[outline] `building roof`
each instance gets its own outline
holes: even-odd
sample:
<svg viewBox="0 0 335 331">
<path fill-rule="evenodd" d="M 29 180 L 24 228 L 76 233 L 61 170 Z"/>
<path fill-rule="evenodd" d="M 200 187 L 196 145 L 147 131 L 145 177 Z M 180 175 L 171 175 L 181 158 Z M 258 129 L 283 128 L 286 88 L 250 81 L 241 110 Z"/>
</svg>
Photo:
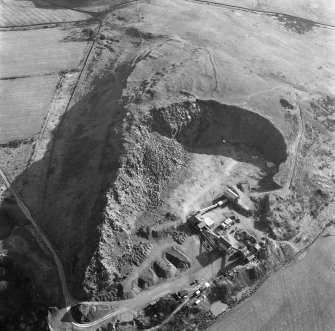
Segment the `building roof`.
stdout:
<svg viewBox="0 0 335 331">
<path fill-rule="evenodd" d="M 232 199 L 234 200 L 239 198 L 239 194 L 238 196 L 236 193 L 229 189 L 228 189 L 224 192 L 224 196 L 228 198 L 228 199 Z"/>
<path fill-rule="evenodd" d="M 204 217 L 203 221 L 208 227 L 212 227 L 215 223 L 212 219 L 208 217 Z"/>
</svg>

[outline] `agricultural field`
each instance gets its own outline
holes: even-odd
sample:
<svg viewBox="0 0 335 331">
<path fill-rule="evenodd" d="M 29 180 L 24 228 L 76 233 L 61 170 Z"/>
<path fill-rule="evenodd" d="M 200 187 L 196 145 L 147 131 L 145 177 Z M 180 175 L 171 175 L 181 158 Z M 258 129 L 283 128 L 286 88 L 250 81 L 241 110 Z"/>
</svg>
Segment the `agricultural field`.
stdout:
<svg viewBox="0 0 335 331">
<path fill-rule="evenodd" d="M 21 140 L 29 138 L 39 132 L 50 105 L 59 76 L 56 73 L 51 75 L 30 77 L 19 79 L 0 80 L 0 93 L 2 96 L 2 111 L 0 115 L 1 128 L 0 133 L 0 144 L 12 140 Z"/>
<path fill-rule="evenodd" d="M 59 28 L 50 28 L 46 29 L 42 29 L 22 31 L 0 31 L 0 60 L 1 64 L 0 71 L 0 79 L 16 77 L 34 76 L 59 72 L 76 68 L 82 59 L 86 48 L 89 42 L 73 42 L 63 40 L 68 36 L 68 32 Z"/>
<path fill-rule="evenodd" d="M 68 103 L 92 41 L 88 39 L 76 38 L 77 33 L 86 28 L 96 29 L 96 25 L 79 23 L 81 24 L 63 24 L 59 26 L 42 29 L 14 30 L 0 31 L 0 92 L 2 99 L 0 141 L 0 166 L 14 178 L 24 169 L 32 153 L 32 142 L 40 133 L 45 121 L 51 118 L 53 123 L 52 130 L 64 112 Z M 43 154 L 46 149 L 35 148 L 35 153 Z M 57 92 L 61 90 L 61 95 Z"/>
<path fill-rule="evenodd" d="M 54 5 L 42 0 L 38 1 L 28 1 L 24 0 L 20 1 L 10 0 L 0 0 L 0 27 L 6 27 L 30 25 L 47 23 L 86 20 L 92 18 L 89 14 L 68 9 Z"/>
<path fill-rule="evenodd" d="M 59 28 L 49 28 L 36 30 L 0 32 L 1 45 L 0 54 L 0 62 L 3 64 L 0 69 L 0 92 L 3 97 L 2 102 L 1 123 L 5 123 L 0 133 L 0 142 L 2 143 L 14 140 L 28 139 L 38 133 L 48 112 L 61 72 L 79 69 L 89 42 L 80 42 L 62 41 L 68 36 L 68 32 Z M 9 54 L 8 49 L 12 50 Z"/>
</svg>

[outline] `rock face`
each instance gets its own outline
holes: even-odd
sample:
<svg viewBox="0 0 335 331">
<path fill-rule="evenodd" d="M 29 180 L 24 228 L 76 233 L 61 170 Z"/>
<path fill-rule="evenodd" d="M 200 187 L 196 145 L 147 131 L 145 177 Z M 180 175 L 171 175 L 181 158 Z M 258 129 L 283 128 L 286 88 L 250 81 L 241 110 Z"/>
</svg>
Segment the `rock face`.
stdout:
<svg viewBox="0 0 335 331">
<path fill-rule="evenodd" d="M 255 149 L 261 153 L 265 159 L 278 165 L 287 160 L 287 148 L 285 140 L 281 133 L 270 120 L 254 112 L 239 107 L 227 105 L 214 101 L 208 101 L 198 100 L 194 103 L 188 102 L 181 104 L 175 104 L 165 108 L 152 109 L 153 128 L 162 134 L 170 137 L 174 137 L 188 148 L 193 149 L 197 147 L 204 147 L 218 143 L 223 140 L 235 143 L 241 143 Z"/>
</svg>

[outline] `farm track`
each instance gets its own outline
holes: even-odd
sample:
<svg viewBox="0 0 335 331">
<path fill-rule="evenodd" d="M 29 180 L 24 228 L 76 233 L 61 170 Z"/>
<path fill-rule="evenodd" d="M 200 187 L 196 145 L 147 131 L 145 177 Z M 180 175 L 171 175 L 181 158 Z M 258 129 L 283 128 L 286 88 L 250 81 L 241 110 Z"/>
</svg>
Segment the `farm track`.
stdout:
<svg viewBox="0 0 335 331">
<path fill-rule="evenodd" d="M 63 24 L 67 24 L 84 23 L 84 22 L 88 23 L 93 22 L 91 23 L 99 22 L 99 20 L 97 19 L 89 19 L 87 20 L 78 20 L 64 21 L 40 23 L 31 24 L 21 25 L 4 26 L 0 26 L 0 31 L 4 31 L 4 32 L 8 31 L 12 31 L 12 29 L 18 29 L 23 28 L 21 29 L 28 28 L 38 27 L 53 28 Z"/>
<path fill-rule="evenodd" d="M 262 10 L 258 10 L 240 6 L 232 5 L 210 1 L 202 0 L 184 0 L 184 1 L 203 4 L 211 5 L 225 8 L 238 10 L 258 14 L 277 15 L 281 15 L 293 18 L 294 19 L 298 19 L 307 21 L 311 23 L 320 27 L 329 28 L 335 28 L 335 25 L 328 24 L 307 19 L 300 17 L 287 14 L 280 12 Z"/>
</svg>

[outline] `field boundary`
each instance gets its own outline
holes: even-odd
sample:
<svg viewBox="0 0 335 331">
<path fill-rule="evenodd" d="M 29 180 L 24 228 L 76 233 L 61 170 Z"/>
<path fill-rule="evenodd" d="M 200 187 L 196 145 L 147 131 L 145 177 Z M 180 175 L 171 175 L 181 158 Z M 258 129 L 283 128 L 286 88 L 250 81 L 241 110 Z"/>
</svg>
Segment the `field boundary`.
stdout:
<svg viewBox="0 0 335 331">
<path fill-rule="evenodd" d="M 44 29 L 45 28 L 54 28 L 60 25 L 65 24 L 87 23 L 99 23 L 99 20 L 95 18 L 91 18 L 93 19 L 81 20 L 62 21 L 52 22 L 40 23 L 30 24 L 16 25 L 4 26 L 0 26 L 0 31 L 6 32 L 9 31 L 18 31 L 22 30 L 20 28 L 24 29 L 27 28 L 32 28 L 39 27 Z"/>
</svg>

